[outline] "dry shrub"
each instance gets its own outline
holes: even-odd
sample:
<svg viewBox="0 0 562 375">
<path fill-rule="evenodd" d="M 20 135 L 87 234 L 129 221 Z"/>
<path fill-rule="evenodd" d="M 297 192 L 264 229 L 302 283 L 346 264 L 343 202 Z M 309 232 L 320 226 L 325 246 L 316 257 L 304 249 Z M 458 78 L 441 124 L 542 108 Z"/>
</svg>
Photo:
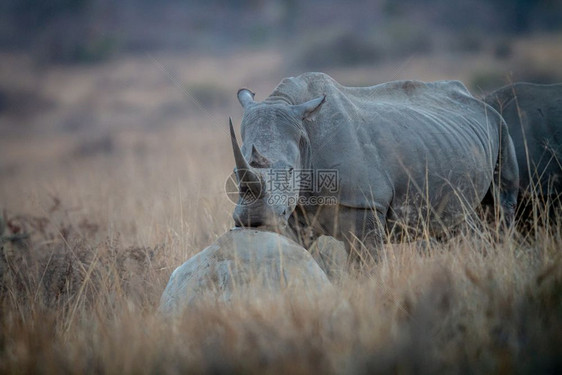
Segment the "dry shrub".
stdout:
<svg viewBox="0 0 562 375">
<path fill-rule="evenodd" d="M 159 298 L 161 283 L 154 283 L 158 279 L 157 270 L 164 267 L 160 263 L 163 247 L 157 246 L 153 248 L 132 246 L 125 247 L 121 245 L 119 236 L 98 240 L 99 225 L 84 219 L 75 224 L 55 220 L 49 217 L 13 216 L 6 219 L 8 232 L 3 238 L 0 279 L 2 291 L 1 302 L 5 308 L 4 312 L 17 311 L 23 316 L 35 310 L 56 310 L 72 316 L 80 309 L 91 309 L 102 304 L 108 313 L 114 313 L 113 309 L 119 308 L 125 302 L 140 310 L 154 304 Z M 55 216 L 55 211 L 61 210 L 59 201 L 56 197 L 51 215 Z"/>
</svg>

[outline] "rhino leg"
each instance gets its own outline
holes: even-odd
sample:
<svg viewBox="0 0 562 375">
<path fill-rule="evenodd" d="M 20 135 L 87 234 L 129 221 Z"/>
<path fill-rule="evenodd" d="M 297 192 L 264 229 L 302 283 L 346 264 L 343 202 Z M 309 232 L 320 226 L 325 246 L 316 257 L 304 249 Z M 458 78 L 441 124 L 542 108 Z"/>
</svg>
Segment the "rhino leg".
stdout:
<svg viewBox="0 0 562 375">
<path fill-rule="evenodd" d="M 500 154 L 498 159 L 496 184 L 499 186 L 499 201 L 504 215 L 505 223 L 509 227 L 513 223 L 519 189 L 519 170 L 514 146 L 506 125 L 502 120 L 501 143 Z"/>
<path fill-rule="evenodd" d="M 371 209 L 363 209 L 342 207 L 339 216 L 339 221 L 340 225 L 337 237 L 344 241 L 350 260 L 355 263 L 363 264 L 367 264 L 380 261 L 380 251 L 384 243 L 384 232 L 386 215 L 379 210 Z"/>
<path fill-rule="evenodd" d="M 500 150 L 497 163 L 494 172 L 494 179 L 489 189 L 481 203 L 483 210 L 484 220 L 493 222 L 494 218 L 499 218 L 498 214 L 503 214 L 505 227 L 510 227 L 514 220 L 518 197 L 519 189 L 519 170 L 514 146 L 506 125 L 502 122 L 500 141 Z"/>
</svg>

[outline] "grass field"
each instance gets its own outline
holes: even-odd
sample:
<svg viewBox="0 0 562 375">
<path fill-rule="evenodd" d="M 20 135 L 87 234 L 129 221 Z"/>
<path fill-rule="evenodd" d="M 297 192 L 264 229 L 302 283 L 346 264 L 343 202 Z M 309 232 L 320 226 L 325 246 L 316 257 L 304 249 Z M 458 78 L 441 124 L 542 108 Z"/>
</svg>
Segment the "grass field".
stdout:
<svg viewBox="0 0 562 375">
<path fill-rule="evenodd" d="M 91 67 L 57 68 L 38 72 L 20 56 L 5 56 L 2 83 L 26 99 L 17 101 L 21 106 L 0 115 L 0 203 L 5 221 L 0 269 L 0 373 L 490 373 L 554 373 L 562 370 L 562 222 L 538 228 L 527 237 L 515 232 L 499 236 L 486 230 L 466 232 L 443 244 L 432 244 L 425 253 L 408 243 L 385 246 L 383 261 L 362 273 L 344 278 L 332 293 L 304 298 L 282 295 L 275 298 L 225 306 L 218 303 L 202 306 L 173 323 L 162 319 L 156 311 L 161 294 L 173 269 L 207 246 L 232 226 L 232 205 L 224 193 L 224 183 L 234 166 L 227 131 L 227 115 L 237 121 L 242 115 L 234 95 L 238 87 L 249 86 L 263 99 L 283 76 L 281 57 L 273 53 L 257 53 L 210 60 L 180 56 L 133 57 Z M 401 67 L 340 69 L 329 72 L 343 81 L 372 83 L 399 78 L 470 80 L 472 63 L 427 58 L 406 60 Z M 557 57 L 540 62 L 548 67 Z M 499 67 L 497 60 L 485 66 Z"/>
</svg>

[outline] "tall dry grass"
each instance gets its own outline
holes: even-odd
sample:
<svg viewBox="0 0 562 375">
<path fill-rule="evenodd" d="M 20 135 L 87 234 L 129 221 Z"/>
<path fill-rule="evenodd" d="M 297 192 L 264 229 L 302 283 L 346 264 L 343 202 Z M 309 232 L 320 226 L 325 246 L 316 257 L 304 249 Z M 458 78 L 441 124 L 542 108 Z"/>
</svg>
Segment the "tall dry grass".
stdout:
<svg viewBox="0 0 562 375">
<path fill-rule="evenodd" d="M 53 139 L 68 145 L 42 149 L 34 160 L 32 142 L 11 146 L 30 149 L 28 157 L 2 184 L 5 225 L 1 262 L 0 369 L 2 373 L 313 373 L 551 372 L 560 368 L 562 336 L 562 263 L 560 259 L 562 224 L 537 226 L 532 236 L 510 233 L 499 235 L 483 226 L 459 234 L 446 243 L 432 243 L 423 251 L 413 242 L 385 246 L 381 262 L 362 273 L 346 276 L 331 293 L 303 299 L 285 295 L 226 306 L 216 302 L 194 308 L 174 323 L 161 318 L 157 312 L 159 298 L 173 269 L 229 229 L 232 206 L 221 190 L 231 166 L 227 135 L 219 129 L 195 129 L 161 131 L 153 138 L 132 133 L 113 134 L 113 152 L 76 157 L 75 143 Z"/>
</svg>

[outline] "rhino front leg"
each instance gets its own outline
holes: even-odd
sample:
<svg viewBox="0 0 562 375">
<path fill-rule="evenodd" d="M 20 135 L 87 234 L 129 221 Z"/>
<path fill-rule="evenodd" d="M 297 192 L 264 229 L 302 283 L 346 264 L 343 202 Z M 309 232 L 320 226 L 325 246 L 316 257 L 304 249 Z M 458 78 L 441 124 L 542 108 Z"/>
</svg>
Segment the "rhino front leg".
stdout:
<svg viewBox="0 0 562 375">
<path fill-rule="evenodd" d="M 350 261 L 356 264 L 371 264 L 381 260 L 381 250 L 384 243 L 385 214 L 376 209 L 356 209 L 346 208 L 340 218 L 341 227 L 340 230 L 340 237 L 344 240 Z"/>
<path fill-rule="evenodd" d="M 368 254 L 368 259 L 364 260 L 370 263 L 373 262 L 378 262 L 382 260 L 382 250 L 385 240 L 385 217 L 386 215 L 375 210 L 368 210 L 369 212 L 366 216 L 365 230 L 361 241 L 365 254 Z"/>
</svg>

